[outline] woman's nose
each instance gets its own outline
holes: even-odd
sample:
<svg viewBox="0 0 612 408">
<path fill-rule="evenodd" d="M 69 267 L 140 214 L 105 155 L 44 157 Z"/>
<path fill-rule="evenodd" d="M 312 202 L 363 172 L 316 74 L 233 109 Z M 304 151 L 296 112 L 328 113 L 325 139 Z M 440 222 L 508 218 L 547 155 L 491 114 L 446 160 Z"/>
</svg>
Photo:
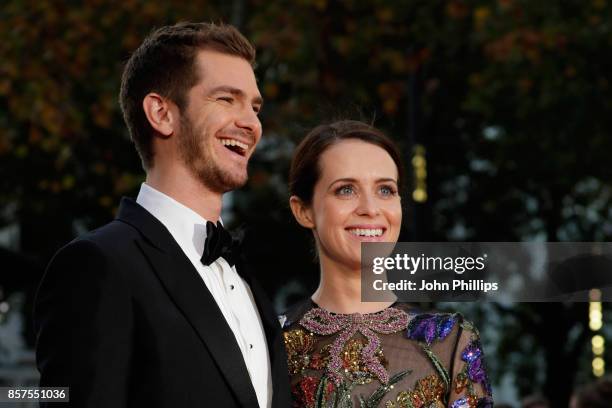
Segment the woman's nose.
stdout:
<svg viewBox="0 0 612 408">
<path fill-rule="evenodd" d="M 362 194 L 359 198 L 358 206 L 356 210 L 358 215 L 370 216 L 372 217 L 380 214 L 380 208 L 375 197 L 369 194 Z"/>
</svg>

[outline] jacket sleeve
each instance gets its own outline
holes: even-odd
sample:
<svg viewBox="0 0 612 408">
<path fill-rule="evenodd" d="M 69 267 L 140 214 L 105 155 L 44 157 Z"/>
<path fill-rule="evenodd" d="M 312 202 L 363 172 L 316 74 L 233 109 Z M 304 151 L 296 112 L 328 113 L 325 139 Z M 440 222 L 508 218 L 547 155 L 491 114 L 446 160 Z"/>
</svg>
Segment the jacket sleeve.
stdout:
<svg viewBox="0 0 612 408">
<path fill-rule="evenodd" d="M 41 376 L 40 385 L 44 387 L 69 387 L 70 403 L 41 403 L 41 407 L 59 406 L 66 407 L 105 407 L 122 408 L 127 406 L 130 366 L 132 326 L 131 296 L 123 276 L 113 263 L 110 256 L 102 251 L 96 243 L 82 239 L 69 244 L 58 252 L 48 266 L 37 294 L 34 312 L 34 320 L 37 336 L 36 359 Z"/>
</svg>

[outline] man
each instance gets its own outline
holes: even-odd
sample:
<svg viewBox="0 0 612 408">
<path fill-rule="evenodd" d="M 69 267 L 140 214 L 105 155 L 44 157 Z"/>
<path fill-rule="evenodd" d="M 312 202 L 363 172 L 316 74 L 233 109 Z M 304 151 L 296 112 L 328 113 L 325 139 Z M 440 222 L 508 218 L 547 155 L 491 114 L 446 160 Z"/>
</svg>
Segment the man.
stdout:
<svg viewBox="0 0 612 408">
<path fill-rule="evenodd" d="M 225 25 L 183 23 L 154 31 L 134 53 L 124 69 L 120 97 L 123 114 L 147 174 L 136 201 L 123 198 L 116 220 L 73 241 L 58 252 L 49 265 L 37 296 L 35 322 L 38 333 L 37 362 L 41 375 L 41 386 L 69 386 L 71 407 L 286 407 L 290 405 L 286 359 L 281 341 L 279 324 L 265 295 L 240 262 L 219 220 L 223 193 L 242 186 L 247 181 L 247 162 L 261 136 L 261 125 L 257 115 L 263 105 L 252 67 L 255 55 L 253 47 L 235 28 Z"/>
</svg>

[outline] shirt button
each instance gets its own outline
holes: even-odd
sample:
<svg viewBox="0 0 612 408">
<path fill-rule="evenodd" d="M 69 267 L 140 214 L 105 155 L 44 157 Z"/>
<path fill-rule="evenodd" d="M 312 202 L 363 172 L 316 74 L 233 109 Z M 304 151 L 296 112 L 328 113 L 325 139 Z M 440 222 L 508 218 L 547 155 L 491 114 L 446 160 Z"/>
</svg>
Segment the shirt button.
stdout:
<svg viewBox="0 0 612 408">
<path fill-rule="evenodd" d="M 235 288 L 233 284 L 231 286 L 230 284 L 230 289 L 233 290 L 235 289 L 233 288 Z"/>
<path fill-rule="evenodd" d="M 249 344 L 249 348 L 252 349 L 253 349 L 253 344 Z"/>
</svg>

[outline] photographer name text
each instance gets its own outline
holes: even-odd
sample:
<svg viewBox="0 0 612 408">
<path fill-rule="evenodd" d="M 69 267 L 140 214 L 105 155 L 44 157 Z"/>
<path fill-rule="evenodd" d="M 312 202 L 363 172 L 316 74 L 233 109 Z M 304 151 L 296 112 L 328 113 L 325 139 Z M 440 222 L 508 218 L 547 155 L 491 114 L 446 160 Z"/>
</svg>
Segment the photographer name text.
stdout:
<svg viewBox="0 0 612 408">
<path fill-rule="evenodd" d="M 394 291 L 477 291 L 486 292 L 499 290 L 499 286 L 497 282 L 490 282 L 483 280 L 464 280 L 456 279 L 451 282 L 441 282 L 436 280 L 430 281 L 421 280 L 419 283 L 411 280 L 403 279 L 396 282 L 386 282 L 382 280 L 373 280 L 373 289 L 379 291 L 385 291 L 387 290 Z"/>
</svg>

